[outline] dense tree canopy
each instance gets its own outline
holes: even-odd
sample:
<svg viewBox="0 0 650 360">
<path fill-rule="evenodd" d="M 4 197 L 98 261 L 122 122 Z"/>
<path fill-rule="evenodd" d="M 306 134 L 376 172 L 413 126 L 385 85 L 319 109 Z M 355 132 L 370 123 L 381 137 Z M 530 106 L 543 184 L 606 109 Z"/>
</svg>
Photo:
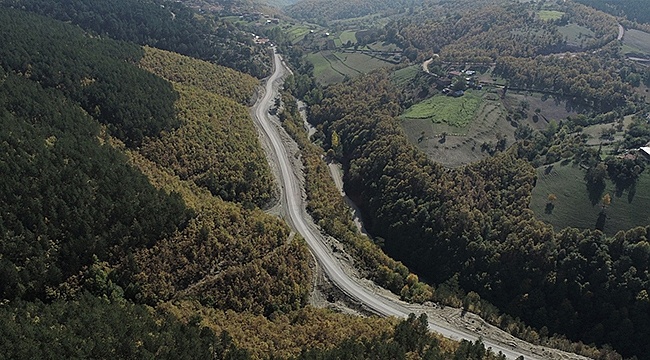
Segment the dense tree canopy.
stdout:
<svg viewBox="0 0 650 360">
<path fill-rule="evenodd" d="M 365 341 L 360 341 L 353 339 L 348 339 L 335 348 L 326 350 L 315 350 L 305 351 L 295 359 L 300 360 L 320 360 L 357 358 L 364 359 L 412 359 L 428 359 L 432 360 L 453 359 L 482 359 L 502 359 L 506 357 L 501 354 L 495 354 L 491 351 L 486 350 L 481 341 L 472 342 L 463 340 L 454 351 L 446 351 L 441 348 L 437 339 L 432 336 L 428 329 L 427 315 L 416 316 L 412 313 L 409 318 L 396 325 L 392 334 L 388 334 Z"/>
<path fill-rule="evenodd" d="M 199 325 L 199 319 L 188 323 L 179 322 L 173 315 L 161 312 L 157 313 L 144 306 L 117 302 L 95 297 L 86 293 L 75 301 L 57 301 L 51 304 L 18 302 L 0 305 L 0 359 L 34 359 L 38 358 L 59 359 L 80 359 L 113 357 L 117 358 L 152 359 L 249 359 L 246 352 L 237 348 L 227 333 L 218 336 L 208 328 Z"/>
<path fill-rule="evenodd" d="M 45 297 L 47 288 L 55 286 L 90 263 L 94 254 L 101 259 L 114 261 L 134 248 L 148 246 L 184 227 L 191 215 L 178 195 L 171 196 L 153 188 L 144 176 L 126 164 L 126 158 L 110 147 L 99 143 L 100 125 L 56 90 L 47 90 L 22 76 L 9 73 L 4 75 L 0 88 L 1 153 L 2 178 L 0 234 L 1 269 L 2 281 L 0 295 L 4 299 Z"/>
<path fill-rule="evenodd" d="M 209 17 L 200 16 L 194 11 L 179 1 L 151 0 L 116 0 L 110 1 L 92 0 L 1 0 L 0 5 L 17 8 L 44 15 L 66 22 L 71 22 L 92 33 L 142 45 L 147 45 L 222 64 L 262 78 L 269 70 L 265 63 L 264 53 L 254 45 L 250 36 L 229 23 L 212 21 Z"/>
<path fill-rule="evenodd" d="M 178 54 L 150 47 L 145 47 L 145 54 L 139 62 L 142 67 L 155 74 L 172 82 L 198 87 L 200 89 L 233 99 L 243 104 L 248 104 L 258 82 L 257 79 L 232 69 Z"/>
<path fill-rule="evenodd" d="M 144 51 L 134 45 L 87 37 L 78 28 L 15 10 L 2 11 L 4 40 L 0 48 L 6 55 L 0 68 L 0 139 L 2 176 L 0 198 L 0 298 L 20 310 L 36 305 L 21 301 L 44 301 L 37 311 L 47 311 L 52 302 L 78 301 L 87 291 L 98 297 L 155 305 L 174 299 L 192 299 L 208 306 L 260 314 L 295 310 L 305 305 L 311 284 L 307 247 L 298 237 L 290 240 L 288 227 L 280 220 L 254 208 L 272 199 L 272 183 L 267 163 L 260 148 L 247 108 L 239 104 L 252 96 L 253 79 L 249 76 L 202 63 L 202 68 L 213 68 L 206 75 L 192 67 L 198 61 L 167 53 L 149 66 L 163 74 L 175 74 L 188 85 L 172 84 L 136 66 Z M 112 113 L 111 123 L 101 126 L 101 112 L 85 110 L 84 91 L 101 81 L 108 85 L 94 89 L 98 97 L 111 96 L 111 89 L 122 89 L 120 104 L 123 109 L 155 107 L 160 102 L 160 108 L 170 110 L 177 127 L 149 133 L 143 142 L 130 141 L 130 137 L 119 139 L 126 115 L 122 112 Z M 153 156 L 157 142 L 179 145 L 167 156 Z M 136 131 L 162 119 L 145 118 L 128 129 Z M 219 74 L 227 74 L 236 85 L 220 82 Z M 169 58 L 189 64 L 182 72 L 180 66 Z M 179 87 L 180 98 L 172 86 Z M 216 76 L 211 82 L 205 76 Z M 175 136 L 183 141 L 173 142 Z"/>
<path fill-rule="evenodd" d="M 0 49 L 0 64 L 5 70 L 23 75 L 47 88 L 56 88 L 78 103 L 91 115 L 107 126 L 111 134 L 133 146 L 139 145 L 145 136 L 156 136 L 163 130 L 170 130 L 178 125 L 173 104 L 177 96 L 169 83 L 139 68 L 135 64 L 144 54 L 139 47 L 114 41 L 95 39 L 85 35 L 78 27 L 5 8 L 0 15 L 0 41 L 3 45 Z"/>
<path fill-rule="evenodd" d="M 605 112 L 625 106 L 634 93 L 633 87 L 622 79 L 615 69 L 622 67 L 622 59 L 609 58 L 584 54 L 583 55 L 567 58 L 551 56 L 531 59 L 510 57 L 502 57 L 498 61 L 494 72 L 510 80 L 510 86 L 515 88 L 532 89 L 556 94 L 573 99 L 575 103 L 593 108 L 600 112 Z"/>
<path fill-rule="evenodd" d="M 575 0 L 578 2 L 615 15 L 621 15 L 626 17 L 630 20 L 645 23 L 650 23 L 650 15 L 647 10 L 647 3 L 643 0 L 627 0 L 623 1 L 619 0 Z"/>
<path fill-rule="evenodd" d="M 644 356 L 643 339 L 650 331 L 647 325 L 649 301 L 645 300 L 650 282 L 647 261 L 650 249 L 647 245 L 648 228 L 637 228 L 608 238 L 598 231 L 569 229 L 557 232 L 535 219 L 528 206 L 535 178 L 533 168 L 518 156 L 518 145 L 499 155 L 459 169 L 449 170 L 429 160 L 406 140 L 395 118 L 396 99 L 387 76 L 377 72 L 349 83 L 328 88 L 321 104 L 312 106 L 310 120 L 321 129 L 326 146 L 333 146 L 329 140 L 336 131 L 342 146 L 341 158 L 347 166 L 346 189 L 364 209 L 371 233 L 384 239 L 386 252 L 433 281 L 440 284 L 454 277 L 463 289 L 475 291 L 512 315 L 520 317 L 531 324 L 590 343 L 610 344 L 625 355 Z"/>
<path fill-rule="evenodd" d="M 423 0 L 399 0 L 389 1 L 383 0 L 379 1 L 363 0 L 348 1 L 332 0 L 308 0 L 304 1 L 299 1 L 288 7 L 287 12 L 292 16 L 296 18 L 314 21 L 321 23 L 327 23 L 327 21 L 360 17 L 380 12 L 401 10 L 402 12 L 412 6 L 419 4 Z"/>
<path fill-rule="evenodd" d="M 0 13 L 2 33 L 0 79 L 0 171 L 0 279 L 0 358 L 174 358 L 249 359 L 251 354 L 241 348 L 259 345 L 250 340 L 238 338 L 245 346 L 240 347 L 227 332 L 212 331 L 202 324 L 242 331 L 242 323 L 261 330 L 260 323 L 273 321 L 277 327 L 294 332 L 310 327 L 313 340 L 304 341 L 303 335 L 276 341 L 275 347 L 289 350 L 283 356 L 299 356 L 299 343 L 305 347 L 305 357 L 321 356 L 306 350 L 316 343 L 322 352 L 349 354 L 363 341 L 374 344 L 364 357 L 389 349 L 396 357 L 455 354 L 456 358 L 497 359 L 480 344 L 442 342 L 428 332 L 425 319 L 412 317 L 384 336 L 371 335 L 388 328 L 386 320 L 337 321 L 342 315 L 327 314 L 320 323 L 309 321 L 310 309 L 304 309 L 312 284 L 307 247 L 298 236 L 292 236 L 286 223 L 256 208 L 272 199 L 270 173 L 244 105 L 250 96 L 254 81 L 250 77 L 149 48 L 146 52 L 155 56 L 141 60 L 143 50 L 133 45 L 86 36 L 80 29 L 13 9 Z M 221 318 L 203 319 L 196 314 L 224 311 L 237 312 L 239 323 L 220 325 Z M 178 305 L 191 303 L 194 309 L 186 318 Z M 172 80 L 174 85 L 140 68 L 136 64 Z M 336 351 L 342 337 L 351 337 Z M 370 334 L 360 339 L 358 329 Z M 274 355 L 258 351 L 265 358 Z"/>
</svg>

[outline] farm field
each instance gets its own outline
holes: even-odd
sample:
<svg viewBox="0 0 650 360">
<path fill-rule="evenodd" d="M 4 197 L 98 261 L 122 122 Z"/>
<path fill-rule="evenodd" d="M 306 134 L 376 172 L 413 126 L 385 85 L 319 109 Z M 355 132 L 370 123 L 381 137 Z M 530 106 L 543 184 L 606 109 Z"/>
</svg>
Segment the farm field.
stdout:
<svg viewBox="0 0 650 360">
<path fill-rule="evenodd" d="M 560 19 L 565 13 L 560 11 L 550 10 L 540 10 L 536 13 L 541 20 L 548 21 Z"/>
<path fill-rule="evenodd" d="M 574 108 L 564 100 L 554 98 L 538 93 L 509 91 L 503 100 L 500 95 L 500 88 L 472 93 L 481 95 L 481 102 L 473 116 L 468 116 L 469 122 L 467 126 L 463 127 L 454 126 L 447 122 L 434 122 L 430 113 L 434 112 L 441 117 L 446 112 L 433 109 L 430 103 L 428 107 L 424 103 L 415 104 L 422 108 L 410 107 L 418 111 L 408 116 L 402 114 L 402 125 L 409 140 L 432 158 L 446 166 L 455 167 L 485 158 L 488 154 L 480 150 L 483 144 L 495 144 L 501 138 L 506 138 L 507 147 L 513 143 L 516 127 L 527 125 L 534 129 L 541 130 L 546 128 L 551 121 L 561 122 L 568 116 L 578 115 L 580 111 Z M 522 102 L 526 102 L 528 107 L 528 116 L 513 123 L 507 120 L 508 111 L 517 112 Z M 400 81 L 407 81 L 410 72 L 415 70 L 405 68 L 396 72 L 393 76 L 393 80 L 396 84 Z M 451 108 L 446 110 L 459 117 L 459 110 Z M 438 96 L 442 101 L 461 100 L 447 97 Z M 591 131 L 600 134 L 601 129 L 591 129 L 587 127 L 584 132 Z M 447 133 L 446 139 L 442 141 L 441 133 Z"/>
<path fill-rule="evenodd" d="M 338 60 L 346 66 L 360 73 L 366 73 L 371 71 L 377 69 L 385 67 L 392 66 L 392 64 L 372 57 L 361 53 L 335 52 L 334 54 Z"/>
<path fill-rule="evenodd" d="M 373 43 L 369 44 L 365 47 L 367 50 L 380 51 L 385 51 L 389 52 L 398 51 L 402 50 L 396 45 L 391 43 L 378 42 Z"/>
<path fill-rule="evenodd" d="M 635 53 L 647 55 L 650 55 L 650 33 L 645 32 L 637 30 L 631 29 L 632 30 L 626 30 L 623 40 L 624 46 L 623 52 L 628 53 Z"/>
<path fill-rule="evenodd" d="M 468 91 L 464 96 L 458 98 L 447 96 L 435 96 L 414 105 L 407 109 L 402 116 L 407 119 L 414 119 L 429 120 L 435 123 L 443 123 L 460 129 L 467 127 L 474 117 L 477 110 L 482 102 L 481 94 Z"/>
<path fill-rule="evenodd" d="M 309 33 L 310 32 L 310 28 L 306 26 L 298 25 L 294 26 L 292 26 L 288 31 L 287 29 L 287 34 L 293 43 L 295 43 L 303 39 L 305 35 Z"/>
<path fill-rule="evenodd" d="M 620 193 L 617 192 L 613 183 L 607 180 L 605 191 L 592 202 L 584 181 L 584 170 L 577 165 L 556 163 L 549 168 L 545 166 L 537 169 L 537 183 L 533 191 L 530 206 L 537 218 L 553 225 L 556 230 L 568 227 L 594 229 L 602 208 L 601 203 L 602 196 L 609 193 L 611 197 L 611 203 L 605 211 L 604 232 L 610 236 L 621 230 L 625 230 L 650 223 L 650 215 L 647 206 L 650 202 L 650 172 L 644 171 L 639 178 L 635 190 L 626 190 Z M 546 209 L 549 194 L 554 194 L 557 198 L 552 209 Z"/>
<path fill-rule="evenodd" d="M 539 109 L 539 118 L 537 123 L 533 122 L 534 124 L 533 128 L 541 129 L 546 127 L 547 123 L 553 120 L 560 121 L 565 119 L 569 116 L 580 114 L 580 109 L 576 109 L 564 100 L 561 100 L 538 93 L 509 91 L 503 103 L 510 109 L 515 109 L 519 107 L 522 101 L 528 103 L 528 112 L 530 118 L 535 114 L 535 110 Z"/>
<path fill-rule="evenodd" d="M 628 128 L 632 122 L 632 116 L 626 116 L 623 121 L 623 127 L 621 131 L 617 131 L 613 135 L 613 139 L 605 140 L 601 139 L 601 136 L 604 131 L 612 129 L 616 130 L 616 123 L 612 123 L 598 124 L 593 125 L 584 127 L 582 131 L 585 134 L 589 135 L 589 139 L 586 144 L 592 146 L 597 146 L 602 143 L 611 143 L 621 141 L 621 143 L 624 139 L 624 129 Z M 603 150 L 605 150 L 607 146 L 603 146 Z M 604 154 L 608 154 L 608 152 L 604 152 Z"/>
<path fill-rule="evenodd" d="M 558 27 L 558 31 L 567 38 L 567 42 L 569 45 L 580 46 L 582 45 L 582 42 L 593 38 L 595 34 L 593 31 L 585 27 L 575 24 L 569 24 L 565 26 Z"/>
<path fill-rule="evenodd" d="M 349 40 L 351 44 L 355 44 L 357 43 L 356 32 L 354 31 L 349 31 L 347 30 L 342 32 L 339 36 L 340 41 L 344 44 L 346 44 Z"/>
<path fill-rule="evenodd" d="M 413 80 L 420 71 L 422 71 L 422 67 L 418 64 L 419 65 L 414 65 L 403 68 L 398 70 L 393 73 L 391 78 L 394 83 L 399 86 L 403 85 Z"/>
<path fill-rule="evenodd" d="M 409 140 L 431 158 L 445 166 L 455 167 L 479 160 L 487 156 L 487 152 L 481 151 L 481 144 L 496 143 L 500 137 L 505 138 L 508 144 L 512 143 L 515 128 L 506 120 L 506 110 L 495 93 L 483 92 L 482 100 L 469 125 L 462 129 L 443 123 L 435 123 L 430 120 L 422 119 L 413 119 L 403 118 L 402 126 Z M 441 136 L 443 132 L 448 133 L 444 140 Z"/>
<path fill-rule="evenodd" d="M 308 53 L 307 58 L 314 66 L 314 75 L 318 83 L 325 85 L 343 81 L 345 77 L 343 74 L 333 69 L 331 65 L 321 52 L 309 54 Z"/>
<path fill-rule="evenodd" d="M 323 51 L 310 54 L 306 57 L 314 66 L 314 73 L 317 81 L 321 84 L 325 85 L 343 81 L 346 76 L 354 77 L 360 74 L 369 72 L 382 67 L 392 66 L 392 64 L 361 53 L 335 52 L 329 51 Z"/>
</svg>

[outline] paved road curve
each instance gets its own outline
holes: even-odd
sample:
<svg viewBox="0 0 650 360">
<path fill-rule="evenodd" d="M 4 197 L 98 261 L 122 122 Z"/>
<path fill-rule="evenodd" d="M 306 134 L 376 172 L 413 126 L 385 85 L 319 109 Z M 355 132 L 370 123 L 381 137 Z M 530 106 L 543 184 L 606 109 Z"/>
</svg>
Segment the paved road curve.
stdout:
<svg viewBox="0 0 650 360">
<path fill-rule="evenodd" d="M 324 243 L 323 236 L 316 227 L 306 213 L 299 181 L 293 171 L 289 156 L 283 142 L 278 128 L 269 120 L 268 111 L 277 92 L 273 85 L 276 81 L 280 80 L 286 71 L 280 56 L 274 52 L 274 73 L 266 82 L 264 95 L 254 106 L 255 121 L 264 135 L 267 144 L 270 149 L 270 156 L 276 163 L 277 169 L 280 174 L 279 182 L 282 189 L 282 200 L 287 220 L 306 241 L 329 279 L 342 291 L 353 300 L 358 302 L 380 315 L 404 318 L 414 311 L 408 309 L 408 304 L 384 297 L 371 291 L 353 279 L 345 272 Z M 475 341 L 479 336 L 445 323 L 434 323 L 430 321 L 429 328 L 449 338 L 457 340 L 464 339 Z M 482 342 L 496 352 L 500 351 L 510 359 L 516 359 L 519 355 L 524 355 L 526 359 L 543 359 L 532 354 L 520 352 L 511 345 L 498 343 L 485 338 Z"/>
</svg>

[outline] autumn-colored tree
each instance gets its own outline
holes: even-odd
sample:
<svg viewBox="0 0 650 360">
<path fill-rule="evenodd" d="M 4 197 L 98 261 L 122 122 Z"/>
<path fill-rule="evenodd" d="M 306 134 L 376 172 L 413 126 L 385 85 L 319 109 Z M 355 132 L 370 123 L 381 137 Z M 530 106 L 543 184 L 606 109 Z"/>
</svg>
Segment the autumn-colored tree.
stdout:
<svg viewBox="0 0 650 360">
<path fill-rule="evenodd" d="M 602 205 L 603 209 L 607 208 L 611 203 L 611 197 L 609 193 L 608 193 L 604 195 L 602 199 Z"/>
</svg>

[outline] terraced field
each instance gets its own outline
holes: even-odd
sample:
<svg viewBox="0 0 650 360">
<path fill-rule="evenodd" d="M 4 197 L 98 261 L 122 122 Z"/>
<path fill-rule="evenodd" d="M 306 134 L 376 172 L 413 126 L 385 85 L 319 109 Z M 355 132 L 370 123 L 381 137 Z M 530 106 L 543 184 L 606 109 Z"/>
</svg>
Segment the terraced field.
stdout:
<svg viewBox="0 0 650 360">
<path fill-rule="evenodd" d="M 413 80 L 416 76 L 422 69 L 420 65 L 413 65 L 401 69 L 394 72 L 391 78 L 396 85 L 401 86 Z"/>
<path fill-rule="evenodd" d="M 314 65 L 314 74 L 317 82 L 321 84 L 326 85 L 334 83 L 344 81 L 345 76 L 342 72 L 337 71 L 332 67 L 330 62 L 325 57 L 322 52 L 318 52 L 307 55 L 307 59 Z"/>
<path fill-rule="evenodd" d="M 321 84 L 325 85 L 343 81 L 346 77 L 354 77 L 373 70 L 384 67 L 392 66 L 392 64 L 362 53 L 326 51 L 319 51 L 321 52 L 309 54 L 307 58 L 313 63 L 316 80 Z"/>
<path fill-rule="evenodd" d="M 462 128 L 443 123 L 435 123 L 427 119 L 413 119 L 403 118 L 402 125 L 409 140 L 425 152 L 428 156 L 446 166 L 455 167 L 482 159 L 489 155 L 481 150 L 481 144 L 486 143 L 495 144 L 499 138 L 505 137 L 508 144 L 512 143 L 514 136 L 514 127 L 506 119 L 506 110 L 495 93 L 482 92 L 474 96 L 480 96 L 481 101 L 468 125 Z M 442 133 L 447 134 L 443 139 Z"/>
</svg>

